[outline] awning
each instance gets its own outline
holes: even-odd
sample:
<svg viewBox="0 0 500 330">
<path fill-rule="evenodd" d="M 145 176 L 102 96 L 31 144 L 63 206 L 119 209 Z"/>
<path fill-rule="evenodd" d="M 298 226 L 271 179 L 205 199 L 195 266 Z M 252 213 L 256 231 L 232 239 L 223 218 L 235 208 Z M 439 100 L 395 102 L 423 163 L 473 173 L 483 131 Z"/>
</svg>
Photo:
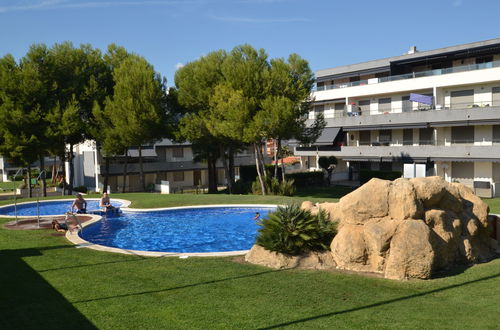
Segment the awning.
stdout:
<svg viewBox="0 0 500 330">
<path fill-rule="evenodd" d="M 321 135 L 314 144 L 315 145 L 331 145 L 333 144 L 335 139 L 339 133 L 341 129 L 340 127 L 327 127 L 325 128 L 324 128 Z"/>
<path fill-rule="evenodd" d="M 415 102 L 431 105 L 433 104 L 433 97 L 431 96 L 413 93 L 410 93 L 410 97 L 409 100 Z"/>
<path fill-rule="evenodd" d="M 498 163 L 500 162 L 500 158 L 458 158 L 448 157 L 450 158 L 442 157 L 431 157 L 432 162 L 433 161 L 441 161 L 460 162 L 494 162 Z"/>
</svg>

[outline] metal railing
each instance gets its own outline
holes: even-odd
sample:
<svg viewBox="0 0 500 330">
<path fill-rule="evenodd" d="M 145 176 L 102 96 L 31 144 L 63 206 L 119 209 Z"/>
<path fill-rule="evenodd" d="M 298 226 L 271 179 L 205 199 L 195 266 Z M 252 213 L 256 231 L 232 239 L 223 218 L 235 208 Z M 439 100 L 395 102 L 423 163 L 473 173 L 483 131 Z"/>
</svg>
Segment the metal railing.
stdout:
<svg viewBox="0 0 500 330">
<path fill-rule="evenodd" d="M 326 85 L 317 86 L 314 91 L 322 91 L 334 89 L 374 84 L 393 81 L 433 76 L 454 73 L 465 72 L 498 67 L 500 67 L 500 61 L 493 61 L 484 63 L 458 66 L 447 68 L 430 70 L 397 75 L 393 75 L 384 77 L 341 83 Z"/>
<path fill-rule="evenodd" d="M 409 101 L 401 107 L 392 107 L 380 110 L 369 109 L 365 110 L 356 105 L 350 105 L 350 112 L 348 106 L 345 106 L 343 110 L 326 109 L 322 111 L 325 119 L 330 118 L 355 117 L 361 116 L 384 115 L 398 113 L 409 113 L 423 111 L 446 110 L 471 109 L 486 110 L 495 106 L 500 106 L 500 102 L 495 101 L 495 104 L 492 100 L 490 101 L 459 103 L 453 103 L 446 105 L 436 104 L 438 105 L 430 105 L 418 104 L 414 102 Z M 310 112 L 309 119 L 314 119 L 317 112 Z M 400 100 L 395 102 L 401 102 Z"/>
</svg>

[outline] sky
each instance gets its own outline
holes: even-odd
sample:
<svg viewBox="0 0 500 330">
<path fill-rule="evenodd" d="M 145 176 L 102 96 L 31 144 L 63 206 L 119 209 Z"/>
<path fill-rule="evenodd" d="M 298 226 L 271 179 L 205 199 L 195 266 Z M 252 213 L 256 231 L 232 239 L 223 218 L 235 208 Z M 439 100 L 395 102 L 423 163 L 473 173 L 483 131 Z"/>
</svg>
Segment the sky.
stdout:
<svg viewBox="0 0 500 330">
<path fill-rule="evenodd" d="M 422 0 L 416 1 L 396 0 L 165 0 L 0 0 L 0 57 L 10 53 L 18 59 L 25 55 L 30 45 L 41 42 L 49 46 L 70 40 L 76 47 L 85 42 L 104 51 L 110 43 L 115 43 L 146 58 L 166 78 L 169 86 L 174 85 L 174 74 L 178 68 L 212 51 L 221 49 L 230 50 L 235 46 L 247 43 L 257 48 L 264 48 L 271 58 L 282 57 L 295 53 L 308 60 L 312 71 L 404 54 L 414 44 L 418 50 L 427 50 L 500 37 L 500 0 Z"/>
</svg>

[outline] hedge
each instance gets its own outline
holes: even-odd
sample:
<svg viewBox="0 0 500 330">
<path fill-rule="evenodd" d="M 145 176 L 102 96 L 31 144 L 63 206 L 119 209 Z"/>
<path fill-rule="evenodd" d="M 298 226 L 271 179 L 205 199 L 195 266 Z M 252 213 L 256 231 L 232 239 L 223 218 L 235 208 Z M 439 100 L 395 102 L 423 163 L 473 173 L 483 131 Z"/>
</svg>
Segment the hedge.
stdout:
<svg viewBox="0 0 500 330">
<path fill-rule="evenodd" d="M 324 172 L 322 171 L 316 171 L 314 172 L 303 172 L 293 173 L 287 174 L 285 175 L 286 179 L 293 179 L 295 182 L 295 186 L 297 187 L 318 186 L 323 185 L 324 181 Z"/>
<path fill-rule="evenodd" d="M 360 170 L 359 175 L 360 184 L 363 184 L 367 182 L 371 179 L 373 178 L 377 178 L 387 180 L 391 180 L 391 181 L 401 177 L 403 172 L 399 171 L 387 171 L 365 170 Z"/>
</svg>

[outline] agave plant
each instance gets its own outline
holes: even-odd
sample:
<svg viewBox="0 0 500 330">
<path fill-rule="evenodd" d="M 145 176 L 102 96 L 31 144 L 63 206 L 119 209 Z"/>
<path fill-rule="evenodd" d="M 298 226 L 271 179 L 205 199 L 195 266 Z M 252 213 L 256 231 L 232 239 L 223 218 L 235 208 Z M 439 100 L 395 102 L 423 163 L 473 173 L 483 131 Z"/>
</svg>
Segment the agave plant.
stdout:
<svg viewBox="0 0 500 330">
<path fill-rule="evenodd" d="M 329 245 L 335 234 L 335 227 L 328 219 L 328 213 L 323 210 L 316 215 L 312 215 L 310 211 L 301 209 L 298 205 L 294 204 L 282 207 L 279 207 L 275 212 L 271 213 L 260 222 L 259 234 L 257 238 L 256 243 L 269 250 L 295 255 L 310 251 L 323 251 L 329 249 Z"/>
</svg>

